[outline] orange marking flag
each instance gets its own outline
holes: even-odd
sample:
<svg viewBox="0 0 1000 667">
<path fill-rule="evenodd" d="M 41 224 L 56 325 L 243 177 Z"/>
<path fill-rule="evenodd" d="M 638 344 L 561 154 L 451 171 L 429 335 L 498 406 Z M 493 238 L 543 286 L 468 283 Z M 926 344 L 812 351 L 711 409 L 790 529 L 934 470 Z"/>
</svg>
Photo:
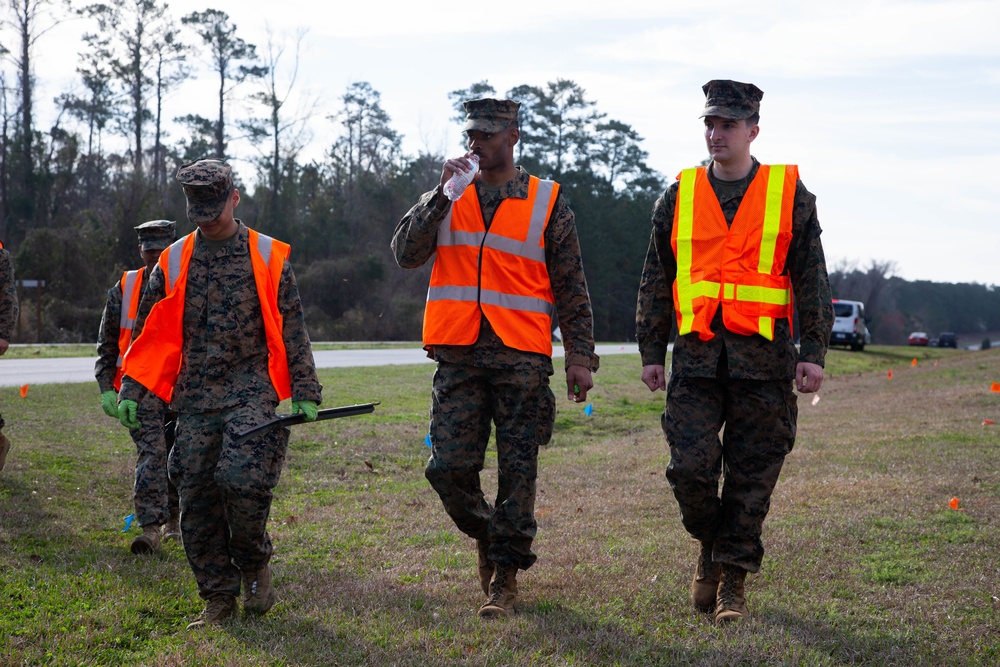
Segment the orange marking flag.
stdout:
<svg viewBox="0 0 1000 667">
<path fill-rule="evenodd" d="M 917 362 L 918 363 L 916 358 L 914 358 L 911 363 L 912 368 L 913 367 L 917 366 Z"/>
<path fill-rule="evenodd" d="M 960 510 L 965 508 L 959 508 L 959 500 L 957 497 L 953 497 L 948 504 L 949 508 L 953 510 Z"/>
<path fill-rule="evenodd" d="M 986 426 L 987 425 L 995 425 L 996 421 L 989 419 L 985 419 L 982 421 L 982 425 Z"/>
<path fill-rule="evenodd" d="M 994 380 L 991 385 L 991 392 L 998 393 L 1000 393 L 1000 382 L 995 382 Z"/>
<path fill-rule="evenodd" d="M 25 384 L 20 387 L 20 397 L 25 398 L 28 392 L 29 385 Z"/>
<path fill-rule="evenodd" d="M 893 371 L 890 369 L 888 372 L 887 378 L 891 380 L 893 377 Z"/>
</svg>

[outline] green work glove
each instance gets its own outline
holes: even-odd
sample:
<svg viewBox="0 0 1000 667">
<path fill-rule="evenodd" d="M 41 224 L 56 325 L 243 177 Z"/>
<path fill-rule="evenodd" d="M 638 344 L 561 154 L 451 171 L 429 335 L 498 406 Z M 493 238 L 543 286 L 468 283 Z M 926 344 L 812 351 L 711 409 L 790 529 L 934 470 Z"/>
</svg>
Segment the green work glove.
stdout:
<svg viewBox="0 0 1000 667">
<path fill-rule="evenodd" d="M 109 417 L 118 418 L 117 391 L 109 390 L 101 393 L 101 406 L 103 410 Z"/>
<path fill-rule="evenodd" d="M 318 415 L 318 405 L 315 401 L 307 400 L 292 401 L 293 414 L 297 414 L 302 413 L 305 417 L 305 422 L 311 422 L 316 420 Z"/>
<path fill-rule="evenodd" d="M 118 416 L 122 425 L 131 430 L 139 429 L 143 425 L 137 419 L 136 410 L 137 412 L 137 402 L 126 399 L 119 402 L 118 410 Z"/>
</svg>

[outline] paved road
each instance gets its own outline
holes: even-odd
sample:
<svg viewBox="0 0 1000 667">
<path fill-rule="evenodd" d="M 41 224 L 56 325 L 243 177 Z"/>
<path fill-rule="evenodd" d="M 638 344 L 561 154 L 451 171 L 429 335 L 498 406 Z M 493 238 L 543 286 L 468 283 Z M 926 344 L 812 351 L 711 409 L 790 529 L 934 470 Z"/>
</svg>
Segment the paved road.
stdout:
<svg viewBox="0 0 1000 667">
<path fill-rule="evenodd" d="M 0 386 L 20 386 L 26 384 L 73 383 L 95 382 L 94 375 L 95 358 L 7 359 L 0 357 Z M 361 367 L 431 363 L 422 348 L 406 349 L 360 349 L 315 351 L 314 356 L 318 368 Z M 601 355 L 638 353 L 638 346 L 634 344 L 617 345 L 613 344 L 597 345 L 597 353 Z M 554 357 L 563 357 L 563 351 L 560 346 L 554 349 Z"/>
</svg>

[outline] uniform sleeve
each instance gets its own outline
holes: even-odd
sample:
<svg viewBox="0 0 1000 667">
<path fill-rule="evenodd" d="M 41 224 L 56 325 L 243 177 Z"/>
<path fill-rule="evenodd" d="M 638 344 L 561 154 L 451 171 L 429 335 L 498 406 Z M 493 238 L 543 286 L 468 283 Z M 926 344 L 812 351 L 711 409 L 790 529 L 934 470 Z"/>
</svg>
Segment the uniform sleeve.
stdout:
<svg viewBox="0 0 1000 667">
<path fill-rule="evenodd" d="M 283 318 L 283 340 L 286 348 L 287 360 L 291 379 L 292 399 L 297 400 L 310 400 L 320 404 L 322 397 L 322 389 L 317 376 L 310 340 L 306 329 L 302 307 L 295 277 L 291 265 L 286 261 L 283 267 L 278 297 L 278 306 Z"/>
<path fill-rule="evenodd" d="M 797 184 L 793 217 L 793 239 L 789 249 L 786 264 L 792 284 L 794 297 L 799 316 L 799 335 L 800 339 L 799 362 L 808 362 L 824 366 L 826 353 L 833 324 L 832 296 L 821 238 L 822 231 L 818 219 L 814 197 L 799 180 Z"/>
<path fill-rule="evenodd" d="M 122 304 L 121 284 L 120 280 L 107 294 L 106 304 L 103 312 L 98 335 L 97 353 L 98 357 L 95 363 L 95 375 L 101 392 L 114 390 L 114 380 L 118 370 L 120 320 Z"/>
<path fill-rule="evenodd" d="M 595 351 L 593 328 L 593 312 L 583 266 L 574 214 L 560 193 L 546 229 L 546 265 L 555 300 L 558 322 L 563 341 L 565 368 L 573 365 L 585 367 L 596 373 L 599 367 L 599 358 Z"/>
<path fill-rule="evenodd" d="M 420 200 L 406 214 L 397 225 L 391 244 L 398 265 L 403 268 L 412 269 L 420 267 L 432 257 L 436 249 L 436 240 L 438 228 L 446 216 L 451 203 L 441 192 L 439 187 L 421 196 Z"/>
<path fill-rule="evenodd" d="M 657 200 L 653 210 L 651 235 L 641 276 L 637 302 L 636 321 L 636 335 L 643 366 L 650 365 L 664 365 L 671 332 L 675 319 L 672 289 L 676 274 L 676 263 L 670 243 L 673 220 L 674 206 L 676 188 L 672 188 Z"/>
<path fill-rule="evenodd" d="M 6 250 L 0 248 L 0 339 L 10 341 L 15 330 L 19 314 L 19 309 L 13 265 L 10 255 Z"/>
</svg>

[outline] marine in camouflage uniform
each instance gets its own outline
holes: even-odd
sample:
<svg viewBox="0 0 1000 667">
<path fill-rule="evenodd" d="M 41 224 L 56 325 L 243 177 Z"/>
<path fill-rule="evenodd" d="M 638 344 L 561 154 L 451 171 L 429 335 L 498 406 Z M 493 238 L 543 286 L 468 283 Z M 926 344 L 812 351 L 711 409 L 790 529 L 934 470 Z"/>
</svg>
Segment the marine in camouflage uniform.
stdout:
<svg viewBox="0 0 1000 667">
<path fill-rule="evenodd" d="M 481 316 L 478 337 L 472 345 L 438 345 L 428 347 L 428 355 L 438 363 L 433 379 L 430 436 L 433 449 L 424 474 L 441 498 L 444 508 L 460 530 L 477 541 L 480 583 L 488 599 L 479 613 L 484 616 L 512 614 L 516 594 L 515 571 L 530 568 L 537 558 L 531 547 L 538 526 L 534 517 L 539 447 L 550 441 L 556 408 L 549 382 L 553 369 L 551 357 L 506 346 L 485 315 Z M 573 213 L 560 192 L 544 233 L 545 263 L 564 343 L 568 398 L 581 402 L 592 385 L 591 373 L 598 369 L 599 360 L 594 351 L 592 312 Z M 529 174 L 513 164 L 513 147 L 518 138 L 516 101 L 487 99 L 465 102 L 469 151 L 479 157 L 480 174 L 474 185 L 487 232 L 504 200 L 528 198 Z M 439 186 L 424 195 L 398 224 L 391 244 L 400 267 L 417 269 L 435 256 L 438 230 L 452 205 L 441 189 L 455 171 L 467 171 L 471 163 L 464 157 L 445 161 Z M 486 499 L 479 483 L 492 424 L 496 425 L 498 461 L 498 490 L 493 504 Z"/>
<path fill-rule="evenodd" d="M 695 332 L 677 337 L 674 345 L 665 412 L 660 420 L 672 453 L 666 474 L 678 503 L 684 527 L 702 545 L 691 596 L 701 611 L 715 611 L 718 622 L 744 618 L 743 575 L 759 570 L 763 558 L 762 527 L 785 456 L 792 450 L 796 432 L 797 406 L 793 381 L 801 393 L 818 391 L 833 319 L 831 296 L 814 196 L 797 180 L 795 188 L 791 240 L 785 263 L 799 317 L 800 347 L 797 351 L 787 319 L 775 319 L 773 342 L 760 335 L 740 335 L 724 327 L 720 305 L 711 323 L 712 339 L 705 341 Z M 716 159 L 708 170 L 709 181 L 729 226 L 760 166 L 749 154 L 749 143 L 755 137 L 761 92 L 754 85 L 728 81 L 713 81 L 706 84 L 706 139 Z M 637 308 L 637 334 L 643 367 L 643 381 L 653 390 L 664 387 L 663 367 L 671 332 L 676 320 L 673 286 L 679 269 L 671 243 L 678 189 L 676 181 L 655 204 L 652 219 L 652 233 L 642 275 Z M 727 181 L 719 177 L 720 155 L 729 159 L 737 141 L 718 136 L 715 129 L 734 119 L 744 132 L 751 128 L 754 136 L 745 142 L 742 175 Z M 727 571 L 732 572 L 733 585 L 723 591 Z M 734 612 L 731 593 L 740 598 Z M 725 473 L 720 495 L 719 480 Z"/>
<path fill-rule="evenodd" d="M 4 354 L 9 346 L 9 342 L 16 327 L 19 314 L 19 309 L 12 261 L 8 252 L 0 243 L 0 355 Z M 1 414 L 0 416 L 0 470 L 3 469 L 10 446 L 9 440 L 2 430 L 5 423 Z"/>
<path fill-rule="evenodd" d="M 188 201 L 188 217 L 198 225 L 188 272 L 183 312 L 182 364 L 174 386 L 170 408 L 178 413 L 176 439 L 168 461 L 169 474 L 179 491 L 183 544 L 201 596 L 208 603 L 201 617 L 188 627 L 219 622 L 233 614 L 242 579 L 244 612 L 265 613 L 274 601 L 269 572 L 273 546 L 266 528 L 273 495 L 285 459 L 289 430 L 279 428 L 236 445 L 235 435 L 274 418 L 279 399 L 269 375 L 266 332 L 251 261 L 248 228 L 231 214 L 239 200 L 229 165 L 219 160 L 201 160 L 181 167 L 177 175 Z M 314 419 L 322 388 L 318 380 L 294 274 L 287 260 L 281 271 L 276 305 L 283 318 L 282 337 L 286 350 L 294 410 Z M 134 338 L 141 336 L 150 310 L 167 295 L 163 272 L 159 264 L 151 275 L 139 309 Z M 135 400 L 145 391 L 128 373 L 129 357 L 119 398 Z M 220 234 L 219 225 L 229 225 L 236 233 Z M 171 249 L 179 252 L 183 238 Z"/>
<path fill-rule="evenodd" d="M 163 425 L 176 417 L 161 399 L 151 392 L 146 392 L 138 402 L 137 417 L 143 426 L 130 431 L 137 453 L 134 478 L 133 499 L 135 518 L 144 531 L 132 541 L 131 550 L 138 555 L 158 550 L 161 534 L 163 539 L 180 539 L 178 493 L 167 474 L 167 457 L 173 438 L 168 441 Z M 124 351 L 119 349 L 123 292 L 123 287 L 120 280 L 108 292 L 99 332 L 95 373 L 104 406 L 104 397 L 109 396 L 111 400 L 105 410 L 111 416 L 117 417 L 115 380 Z M 175 241 L 175 222 L 155 219 L 135 227 L 139 240 L 139 250 L 144 261 L 142 290 L 148 285 L 148 278 L 161 251 Z"/>
</svg>

